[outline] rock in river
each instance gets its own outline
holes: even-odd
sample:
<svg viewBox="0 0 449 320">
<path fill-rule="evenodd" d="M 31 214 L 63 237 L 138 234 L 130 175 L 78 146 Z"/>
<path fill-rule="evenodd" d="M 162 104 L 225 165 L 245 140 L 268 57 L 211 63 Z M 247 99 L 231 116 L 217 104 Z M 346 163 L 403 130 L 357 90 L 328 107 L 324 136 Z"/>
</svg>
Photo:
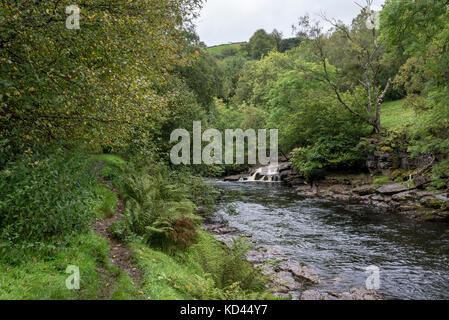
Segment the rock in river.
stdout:
<svg viewBox="0 0 449 320">
<path fill-rule="evenodd" d="M 225 178 L 224 177 L 224 181 L 231 182 L 235 182 L 240 180 L 243 176 L 241 175 L 236 175 L 232 176 L 229 176 Z"/>
<path fill-rule="evenodd" d="M 377 192 L 384 195 L 392 195 L 404 192 L 410 189 L 406 186 L 400 183 L 395 183 L 391 184 L 387 184 L 377 189 Z"/>
<path fill-rule="evenodd" d="M 321 282 L 321 278 L 319 274 L 315 271 L 305 266 L 303 266 L 297 263 L 289 262 L 284 262 L 279 265 L 278 268 L 280 270 L 291 272 L 295 277 L 307 280 L 315 284 L 319 284 Z"/>
</svg>

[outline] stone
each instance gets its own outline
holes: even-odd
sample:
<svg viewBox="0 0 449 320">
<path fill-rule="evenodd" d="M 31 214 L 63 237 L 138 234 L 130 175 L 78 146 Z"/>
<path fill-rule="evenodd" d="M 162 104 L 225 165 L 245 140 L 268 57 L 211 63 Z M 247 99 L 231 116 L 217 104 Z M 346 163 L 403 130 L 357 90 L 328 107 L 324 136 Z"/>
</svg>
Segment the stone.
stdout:
<svg viewBox="0 0 449 320">
<path fill-rule="evenodd" d="M 441 194 L 437 195 L 436 194 L 432 194 L 432 195 L 422 197 L 420 201 L 420 203 L 424 206 L 428 208 L 445 210 L 449 208 L 449 198 L 445 195 Z"/>
<path fill-rule="evenodd" d="M 431 178 L 429 177 L 423 176 L 421 175 L 417 175 L 413 177 L 413 182 L 416 188 L 420 189 L 425 187 L 425 186 L 431 182 Z"/>
<path fill-rule="evenodd" d="M 292 171 L 290 170 L 285 170 L 281 172 L 280 171 L 280 176 L 281 180 L 284 180 L 292 174 Z"/>
<path fill-rule="evenodd" d="M 241 181 L 239 180 L 244 176 L 240 175 L 236 175 L 232 176 L 229 176 L 224 178 L 224 181 L 231 182 Z"/>
<path fill-rule="evenodd" d="M 387 184 L 382 186 L 376 190 L 379 193 L 385 195 L 393 195 L 404 192 L 411 189 L 400 183 L 393 183 L 391 184 Z"/>
<path fill-rule="evenodd" d="M 288 293 L 292 291 L 296 291 L 301 289 L 302 285 L 296 281 L 293 277 L 291 273 L 287 272 L 279 272 L 274 275 L 274 276 L 270 284 L 269 283 L 269 287 L 273 289 L 274 292 L 284 293 Z"/>
<path fill-rule="evenodd" d="M 325 298 L 319 291 L 315 290 L 308 290 L 304 292 L 303 292 L 300 298 L 300 300 L 309 301 L 314 301 L 325 300 Z"/>
<path fill-rule="evenodd" d="M 292 163 L 290 162 L 283 162 L 285 163 L 281 163 L 279 164 L 279 168 L 278 170 L 280 173 L 284 171 L 291 170 L 292 166 Z"/>
<path fill-rule="evenodd" d="M 284 271 L 288 271 L 292 273 L 295 277 L 306 280 L 310 282 L 315 284 L 319 284 L 321 282 L 321 278 L 319 274 L 314 270 L 310 269 L 309 267 L 303 266 L 297 263 L 289 262 L 279 264 L 278 269 Z"/>
<path fill-rule="evenodd" d="M 333 200 L 340 201 L 349 201 L 351 198 L 351 196 L 343 194 L 333 194 L 332 197 Z"/>
<path fill-rule="evenodd" d="M 373 290 L 369 290 L 364 287 L 353 287 L 347 292 L 340 293 L 330 292 L 326 292 L 330 295 L 340 300 L 384 300 L 384 297 L 379 294 L 375 291 Z"/>
<path fill-rule="evenodd" d="M 392 196 L 392 199 L 396 201 L 404 201 L 409 200 L 416 199 L 417 195 L 416 196 L 416 192 L 410 191 L 404 191 L 406 192 L 399 193 Z"/>
<path fill-rule="evenodd" d="M 363 196 L 368 195 L 373 193 L 373 187 L 370 185 L 365 185 L 356 188 L 352 190 L 352 192 L 361 196 Z"/>
</svg>

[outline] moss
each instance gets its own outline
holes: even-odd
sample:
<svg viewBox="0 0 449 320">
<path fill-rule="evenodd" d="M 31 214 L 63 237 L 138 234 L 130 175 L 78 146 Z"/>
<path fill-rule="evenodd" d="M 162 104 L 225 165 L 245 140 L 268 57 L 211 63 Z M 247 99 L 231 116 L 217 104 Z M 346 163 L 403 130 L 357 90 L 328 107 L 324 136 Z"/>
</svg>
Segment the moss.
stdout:
<svg viewBox="0 0 449 320">
<path fill-rule="evenodd" d="M 391 179 L 394 180 L 398 179 L 399 177 L 401 180 L 402 181 L 403 180 L 405 171 L 401 169 L 400 169 L 393 171 L 390 176 Z"/>
<path fill-rule="evenodd" d="M 373 186 L 376 187 L 385 184 L 391 183 L 392 181 L 389 176 L 379 176 L 381 177 L 376 177 L 373 181 Z"/>
<path fill-rule="evenodd" d="M 394 151 L 391 147 L 387 146 L 384 146 L 379 149 L 383 152 L 390 153 L 392 153 Z"/>
</svg>

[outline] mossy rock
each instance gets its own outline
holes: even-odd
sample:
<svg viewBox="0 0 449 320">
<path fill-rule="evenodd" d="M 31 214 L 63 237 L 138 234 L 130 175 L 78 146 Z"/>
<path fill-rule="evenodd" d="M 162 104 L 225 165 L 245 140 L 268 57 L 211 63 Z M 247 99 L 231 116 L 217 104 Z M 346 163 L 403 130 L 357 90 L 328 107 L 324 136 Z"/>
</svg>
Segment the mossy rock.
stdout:
<svg viewBox="0 0 449 320">
<path fill-rule="evenodd" d="M 394 151 L 391 147 L 387 146 L 384 146 L 380 148 L 380 151 L 387 153 L 392 153 Z"/>
<path fill-rule="evenodd" d="M 391 180 L 395 180 L 394 181 L 399 178 L 401 179 L 405 179 L 404 178 L 405 171 L 401 169 L 397 169 L 392 172 L 390 176 Z"/>
</svg>

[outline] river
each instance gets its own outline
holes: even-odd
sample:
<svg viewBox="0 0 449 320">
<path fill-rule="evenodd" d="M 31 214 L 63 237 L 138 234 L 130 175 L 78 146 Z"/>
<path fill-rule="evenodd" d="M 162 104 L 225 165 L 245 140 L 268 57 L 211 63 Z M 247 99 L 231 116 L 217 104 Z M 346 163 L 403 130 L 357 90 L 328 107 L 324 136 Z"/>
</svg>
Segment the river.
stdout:
<svg viewBox="0 0 449 320">
<path fill-rule="evenodd" d="M 380 288 L 378 292 L 388 299 L 449 299 L 449 234 L 445 233 L 447 225 L 419 222 L 403 216 L 362 209 L 352 210 L 347 208 L 344 203 L 334 203 L 326 201 L 302 199 L 293 190 L 278 183 L 240 183 L 214 182 L 215 186 L 229 194 L 240 194 L 231 200 L 232 210 L 219 209 L 213 219 L 224 221 L 244 234 L 250 234 L 252 242 L 258 246 L 282 251 L 289 261 L 297 262 L 315 269 L 323 278 L 321 289 L 343 291 L 354 286 L 365 286 L 367 277 L 366 268 L 370 266 L 377 266 L 380 270 Z"/>
</svg>

